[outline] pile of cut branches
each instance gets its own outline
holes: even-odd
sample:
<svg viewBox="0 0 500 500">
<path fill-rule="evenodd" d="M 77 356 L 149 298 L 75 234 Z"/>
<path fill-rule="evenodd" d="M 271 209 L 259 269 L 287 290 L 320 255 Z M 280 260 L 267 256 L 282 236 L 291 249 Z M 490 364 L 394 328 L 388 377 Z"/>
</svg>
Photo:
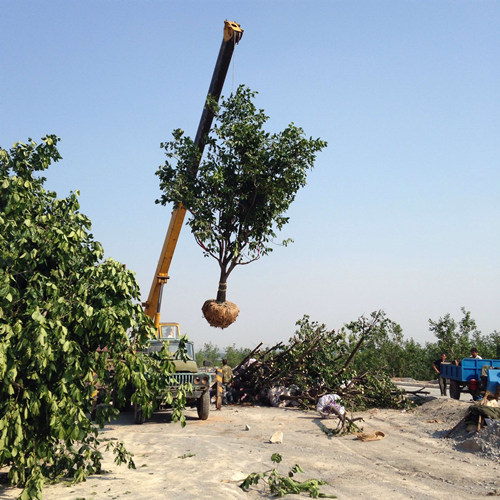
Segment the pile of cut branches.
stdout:
<svg viewBox="0 0 500 500">
<path fill-rule="evenodd" d="M 312 323 L 307 315 L 297 322 L 298 329 L 287 344 L 279 343 L 267 349 L 262 349 L 262 344 L 258 345 L 235 370 L 234 390 L 235 400 L 269 403 L 269 393 L 281 387 L 279 399 L 283 404 L 292 401 L 304 408 L 315 408 L 319 398 L 327 394 L 335 394 L 340 396 L 343 406 L 349 411 L 362 410 L 373 407 L 396 408 L 407 408 L 412 404 L 393 383 L 390 378 L 383 370 L 373 371 L 369 366 L 359 367 L 354 363 L 356 355 L 375 338 L 386 335 L 394 324 L 386 318 L 384 311 L 372 312 L 369 318 L 363 316 L 342 328 L 339 332 L 327 329 L 324 324 Z"/>
</svg>

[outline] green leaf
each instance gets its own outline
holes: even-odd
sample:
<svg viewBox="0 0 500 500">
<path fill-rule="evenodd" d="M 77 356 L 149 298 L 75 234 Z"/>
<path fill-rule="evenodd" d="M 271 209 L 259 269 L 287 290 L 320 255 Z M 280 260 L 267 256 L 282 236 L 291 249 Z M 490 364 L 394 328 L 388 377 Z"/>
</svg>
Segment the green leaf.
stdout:
<svg viewBox="0 0 500 500">
<path fill-rule="evenodd" d="M 43 316 L 38 307 L 37 306 L 35 310 L 32 314 L 31 317 L 35 322 L 43 324 L 46 322 L 46 318 Z"/>
</svg>

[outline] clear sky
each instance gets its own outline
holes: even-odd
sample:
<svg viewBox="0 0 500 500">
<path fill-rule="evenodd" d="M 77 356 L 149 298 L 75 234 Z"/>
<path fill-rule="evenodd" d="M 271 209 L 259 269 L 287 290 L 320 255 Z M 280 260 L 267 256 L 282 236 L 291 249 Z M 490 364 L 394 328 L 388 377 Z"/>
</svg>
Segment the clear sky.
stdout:
<svg viewBox="0 0 500 500">
<path fill-rule="evenodd" d="M 380 308 L 403 327 L 404 335 L 420 342 L 434 341 L 427 322 L 449 313 L 458 319 L 462 305 L 469 309 L 484 334 L 499 329 L 500 165 L 500 2 L 449 0 L 212 1 L 3 1 L 0 22 L 0 145 L 7 149 L 15 142 L 54 133 L 61 137 L 60 151 L 64 159 L 49 170 L 47 186 L 62 197 L 79 188 L 82 212 L 92 219 L 94 237 L 103 244 L 106 253 L 136 272 L 143 296 L 147 297 L 170 216 L 170 208 L 153 204 L 160 192 L 155 171 L 165 159 L 159 145 L 178 127 L 194 137 L 221 42 L 224 19 L 239 22 L 246 32 L 235 51 L 222 95 L 227 95 L 242 82 L 259 93 L 257 104 L 270 116 L 269 131 L 279 131 L 292 121 L 309 135 L 329 141 L 290 211 L 290 223 L 280 235 L 296 242 L 287 248 L 278 247 L 269 257 L 235 270 L 228 281 L 228 299 L 240 305 L 238 322 L 224 331 L 209 327 L 200 313 L 204 300 L 216 297 L 219 270 L 216 261 L 205 258 L 186 227 L 181 234 L 163 299 L 162 320 L 177 321 L 200 347 L 204 342 L 251 347 L 289 339 L 303 314 L 333 329 Z"/>
</svg>

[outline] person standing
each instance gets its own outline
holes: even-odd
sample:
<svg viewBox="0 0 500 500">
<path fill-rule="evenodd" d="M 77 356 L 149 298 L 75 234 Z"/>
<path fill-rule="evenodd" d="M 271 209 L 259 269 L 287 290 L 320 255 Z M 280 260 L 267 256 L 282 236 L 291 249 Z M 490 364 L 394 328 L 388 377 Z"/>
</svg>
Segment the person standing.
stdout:
<svg viewBox="0 0 500 500">
<path fill-rule="evenodd" d="M 233 375 L 232 368 L 227 364 L 227 360 L 225 357 L 222 361 L 222 379 L 223 389 L 222 404 L 226 405 L 228 404 L 232 404 L 233 400 L 231 386 Z"/>
<path fill-rule="evenodd" d="M 442 397 L 447 395 L 447 379 L 441 376 L 441 364 L 446 362 L 447 357 L 445 353 L 442 353 L 440 359 L 437 360 L 433 362 L 433 368 L 436 372 L 438 375 L 439 385 Z"/>
</svg>

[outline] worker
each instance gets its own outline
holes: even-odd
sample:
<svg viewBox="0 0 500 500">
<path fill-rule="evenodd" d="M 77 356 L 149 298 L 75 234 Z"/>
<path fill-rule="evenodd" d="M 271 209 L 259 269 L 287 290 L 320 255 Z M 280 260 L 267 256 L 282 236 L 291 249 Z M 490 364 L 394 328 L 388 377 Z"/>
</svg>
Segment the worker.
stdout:
<svg viewBox="0 0 500 500">
<path fill-rule="evenodd" d="M 478 359 L 478 360 L 482 359 L 482 357 L 478 355 L 478 351 L 477 348 L 473 347 L 472 349 L 471 347 L 471 357 L 474 359 Z"/>
<path fill-rule="evenodd" d="M 222 403 L 223 405 L 232 404 L 233 402 L 232 388 L 231 387 L 233 376 L 232 368 L 229 366 L 226 357 L 222 361 L 222 378 L 223 390 Z"/>
<path fill-rule="evenodd" d="M 433 362 L 433 368 L 436 372 L 438 375 L 439 384 L 441 395 L 442 396 L 446 396 L 447 394 L 447 379 L 441 376 L 441 364 L 446 362 L 447 355 L 444 353 L 442 353 L 440 359 L 437 360 Z"/>
<path fill-rule="evenodd" d="M 478 355 L 478 351 L 477 348 L 473 347 L 470 352 L 471 355 L 470 358 L 480 360 L 484 359 L 482 357 Z M 461 361 L 455 360 L 455 364 L 458 366 L 462 365 L 461 364 Z"/>
</svg>

